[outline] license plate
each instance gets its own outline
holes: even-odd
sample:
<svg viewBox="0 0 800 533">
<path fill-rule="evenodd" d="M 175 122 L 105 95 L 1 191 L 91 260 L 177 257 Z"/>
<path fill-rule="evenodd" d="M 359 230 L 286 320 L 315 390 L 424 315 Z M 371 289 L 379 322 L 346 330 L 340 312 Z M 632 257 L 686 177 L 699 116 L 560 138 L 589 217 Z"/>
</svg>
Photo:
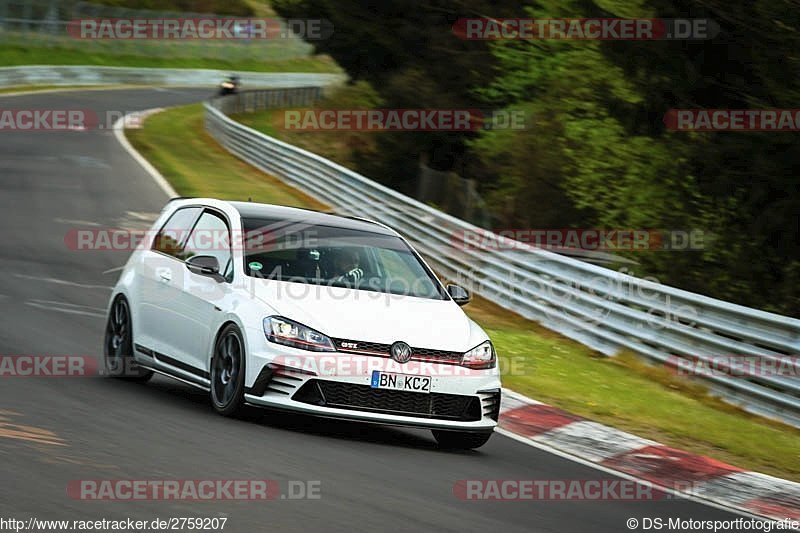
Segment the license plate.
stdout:
<svg viewBox="0 0 800 533">
<path fill-rule="evenodd" d="M 386 389 L 424 393 L 431 393 L 431 376 L 419 376 L 382 372 L 376 370 L 372 372 L 371 381 L 371 388 Z"/>
</svg>

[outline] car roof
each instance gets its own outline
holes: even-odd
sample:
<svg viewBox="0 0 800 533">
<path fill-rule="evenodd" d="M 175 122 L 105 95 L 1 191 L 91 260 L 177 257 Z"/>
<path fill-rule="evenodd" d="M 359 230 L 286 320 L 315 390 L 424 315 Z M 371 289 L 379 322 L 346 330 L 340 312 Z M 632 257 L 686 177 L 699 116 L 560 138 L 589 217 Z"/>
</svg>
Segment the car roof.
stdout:
<svg viewBox="0 0 800 533">
<path fill-rule="evenodd" d="M 379 223 L 363 219 L 326 213 L 314 210 L 269 204 L 235 201 L 227 202 L 236 209 L 242 218 L 252 218 L 275 219 L 324 226 L 343 228 L 387 235 L 398 235 L 395 231 Z"/>
</svg>

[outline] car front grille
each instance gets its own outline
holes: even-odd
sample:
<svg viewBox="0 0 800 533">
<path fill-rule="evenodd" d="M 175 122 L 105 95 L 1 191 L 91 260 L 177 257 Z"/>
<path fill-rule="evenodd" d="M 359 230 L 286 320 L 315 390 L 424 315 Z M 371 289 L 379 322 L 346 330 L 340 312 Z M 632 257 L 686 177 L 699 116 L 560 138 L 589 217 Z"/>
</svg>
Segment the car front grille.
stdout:
<svg viewBox="0 0 800 533">
<path fill-rule="evenodd" d="M 421 393 L 371 388 L 367 385 L 312 379 L 307 382 L 294 394 L 293 400 L 314 405 L 335 408 L 377 412 L 394 415 L 463 421 L 480 421 L 482 412 L 481 401 L 477 396 L 470 396 L 439 393 Z"/>
<path fill-rule="evenodd" d="M 391 344 L 378 343 L 365 341 L 360 341 L 344 339 L 333 339 L 337 350 L 341 352 L 383 357 L 390 357 L 390 352 Z M 460 364 L 463 356 L 462 352 L 457 352 L 440 350 L 425 348 L 411 347 L 412 352 L 411 359 L 418 361 L 432 362 L 448 364 Z"/>
</svg>

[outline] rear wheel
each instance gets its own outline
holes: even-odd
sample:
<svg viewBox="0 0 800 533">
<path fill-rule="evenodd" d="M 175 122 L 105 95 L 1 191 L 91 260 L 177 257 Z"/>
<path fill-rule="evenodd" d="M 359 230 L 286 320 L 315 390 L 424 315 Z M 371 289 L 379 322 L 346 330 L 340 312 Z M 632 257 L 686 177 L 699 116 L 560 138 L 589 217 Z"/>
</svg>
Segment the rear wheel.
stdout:
<svg viewBox="0 0 800 533">
<path fill-rule="evenodd" d="M 486 444 L 492 435 L 493 432 L 483 433 L 437 430 L 432 430 L 433 435 L 440 447 L 446 449 L 461 450 L 476 449 Z"/>
<path fill-rule="evenodd" d="M 133 356 L 133 346 L 132 327 L 130 310 L 127 300 L 120 295 L 115 301 L 111 308 L 107 322 L 104 344 L 104 362 L 106 375 L 134 381 L 145 382 L 152 377 L 153 372 L 142 368 L 137 365 Z"/>
<path fill-rule="evenodd" d="M 237 326 L 230 324 L 221 331 L 216 342 L 211 367 L 211 395 L 212 403 L 216 411 L 225 416 L 236 416 L 241 412 L 244 402 L 245 355 L 243 338 Z"/>
</svg>

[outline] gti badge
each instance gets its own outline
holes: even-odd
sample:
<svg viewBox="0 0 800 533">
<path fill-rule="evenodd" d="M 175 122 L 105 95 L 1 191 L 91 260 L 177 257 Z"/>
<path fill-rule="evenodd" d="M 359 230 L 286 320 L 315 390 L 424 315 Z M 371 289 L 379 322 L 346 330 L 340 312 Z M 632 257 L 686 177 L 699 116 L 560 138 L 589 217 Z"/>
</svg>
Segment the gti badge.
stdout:
<svg viewBox="0 0 800 533">
<path fill-rule="evenodd" d="M 393 359 L 399 363 L 405 363 L 409 361 L 411 357 L 412 353 L 410 346 L 404 342 L 396 342 L 391 345 L 390 351 L 392 359 Z"/>
</svg>

